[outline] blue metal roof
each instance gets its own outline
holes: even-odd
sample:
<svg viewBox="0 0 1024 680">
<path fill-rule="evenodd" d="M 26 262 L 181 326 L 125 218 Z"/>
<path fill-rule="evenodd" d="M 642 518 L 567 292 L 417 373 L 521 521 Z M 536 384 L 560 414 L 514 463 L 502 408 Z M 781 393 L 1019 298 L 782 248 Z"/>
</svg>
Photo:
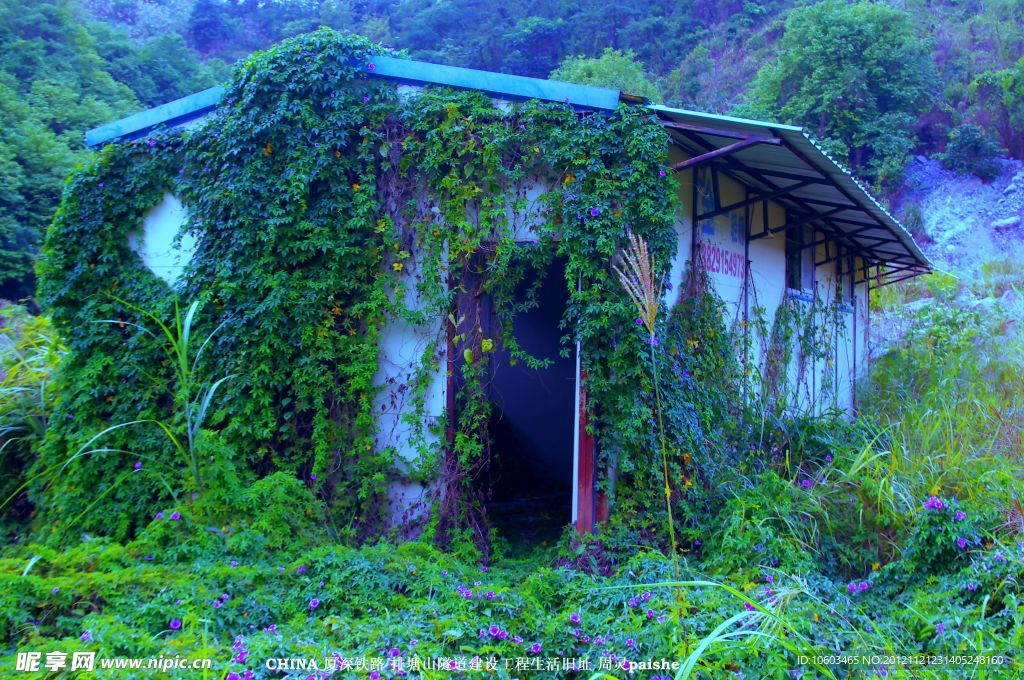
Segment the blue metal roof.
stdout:
<svg viewBox="0 0 1024 680">
<path fill-rule="evenodd" d="M 225 92 L 225 87 L 216 86 L 193 94 L 103 125 L 85 132 L 85 141 L 87 146 L 92 147 L 120 139 L 135 139 L 143 136 L 159 125 L 177 126 L 201 117 L 214 109 L 221 100 Z"/>
<path fill-rule="evenodd" d="M 441 86 L 481 91 L 495 98 L 516 101 L 536 100 L 567 103 L 579 109 L 613 110 L 619 105 L 620 91 L 612 89 L 449 66 L 377 55 L 365 69 L 367 77 L 420 86 Z M 143 136 L 156 127 L 162 125 L 174 127 L 201 117 L 214 109 L 224 96 L 225 88 L 217 86 L 89 130 L 85 135 L 87 146 L 93 147 L 121 139 L 135 139 Z"/>
</svg>

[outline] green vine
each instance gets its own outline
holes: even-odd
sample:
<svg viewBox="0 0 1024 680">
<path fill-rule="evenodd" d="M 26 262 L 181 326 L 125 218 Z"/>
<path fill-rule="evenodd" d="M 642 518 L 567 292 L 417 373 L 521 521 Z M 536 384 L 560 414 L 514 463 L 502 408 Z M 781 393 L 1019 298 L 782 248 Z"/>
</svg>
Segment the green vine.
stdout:
<svg viewBox="0 0 1024 680">
<path fill-rule="evenodd" d="M 536 303 L 540 282 L 517 298 L 522 279 L 559 256 L 567 262 L 564 281 L 570 300 L 564 324 L 566 352 L 580 341 L 603 470 L 611 454 L 642 470 L 650 431 L 650 405 L 636 395 L 649 389 L 630 307 L 610 273 L 612 261 L 629 228 L 649 242 L 656 261 L 667 264 L 674 248 L 672 180 L 662 170 L 667 137 L 644 110 L 626 106 L 609 115 L 578 113 L 567 105 L 532 102 L 500 107 L 481 93 L 426 89 L 402 98 L 393 84 L 364 77 L 380 48 L 326 29 L 285 41 L 241 64 L 211 120 L 194 130 L 157 132 L 142 140 L 107 146 L 74 174 L 47 240 L 39 293 L 71 347 L 71 357 L 61 374 L 64 395 L 43 457 L 52 464 L 109 423 L 163 417 L 173 408 L 173 376 L 155 343 L 137 330 L 141 309 L 170 322 L 175 300 L 200 302 L 202 333 L 222 324 L 195 379 L 236 376 L 222 386 L 207 425 L 232 452 L 239 474 L 248 481 L 281 470 L 298 474 L 326 502 L 340 539 L 357 541 L 385 531 L 388 484 L 397 478 L 443 481 L 434 494 L 439 542 L 467 529 L 484 543 L 488 526 L 472 481 L 488 455 L 487 355 L 499 346 L 533 369 L 544 364 L 519 348 L 512 319 Z M 407 323 L 427 339 L 421 361 L 406 385 L 409 421 L 423 422 L 428 390 L 451 332 L 460 386 L 455 411 L 414 436 L 418 460 L 403 460 L 378 442 L 379 355 L 382 332 L 392 323 Z M 170 289 L 144 266 L 126 240 L 167 191 L 187 205 L 197 250 L 183 279 Z M 123 468 L 126 459 L 107 454 L 95 464 L 71 466 L 63 480 L 36 493 L 51 519 L 89 503 L 89 489 Z M 129 518 L 111 533 L 125 536 L 167 494 L 142 477 L 106 496 L 103 512 L 83 521 L 89 531 L 104 527 L 100 514 Z M 110 447 L 168 457 L 155 433 L 119 430 Z M 474 300 L 493 298 L 499 337 L 485 337 Z M 452 424 L 452 447 L 437 437 Z M 98 319 L 123 319 L 126 325 L 90 323 Z"/>
</svg>

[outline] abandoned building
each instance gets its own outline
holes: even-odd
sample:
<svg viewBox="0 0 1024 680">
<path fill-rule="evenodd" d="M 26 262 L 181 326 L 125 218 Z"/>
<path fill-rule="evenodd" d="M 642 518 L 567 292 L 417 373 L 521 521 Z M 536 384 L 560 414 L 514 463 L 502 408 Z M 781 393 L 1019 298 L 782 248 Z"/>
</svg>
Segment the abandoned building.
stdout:
<svg viewBox="0 0 1024 680">
<path fill-rule="evenodd" d="M 569 104 L 579 113 L 612 112 L 623 103 L 647 109 L 664 127 L 671 142 L 664 166 L 675 174 L 681 206 L 676 222 L 678 248 L 668 276 L 667 297 L 680 285 L 688 263 L 695 257 L 727 308 L 728 322 L 747 331 L 756 309 L 769 323 L 785 300 L 811 305 L 824 299 L 839 312 L 841 330 L 828 339 L 835 344 L 834 358 L 788 366 L 789 407 L 797 410 L 856 409 L 855 384 L 868 362 L 870 290 L 929 270 L 930 264 L 907 231 L 845 170 L 820 149 L 800 128 L 652 105 L 615 90 L 472 70 L 381 56 L 365 72 L 365 78 L 390 81 L 403 93 L 436 86 L 484 92 L 497 103 L 533 100 Z M 504 467 L 513 480 L 496 486 L 496 500 L 512 502 L 525 493 L 560 499 L 545 506 L 562 512 L 555 520 L 586 532 L 607 513 L 595 493 L 595 441 L 587 432 L 579 356 L 559 357 L 560 323 L 568 299 L 555 287 L 546 287 L 536 308 L 523 317 L 519 329 L 525 351 L 553 360 L 545 371 L 531 371 L 523 366 L 505 365 L 493 374 L 490 389 L 501 416 L 496 438 L 508 437 L 524 454 Z M 381 338 L 376 401 L 379 426 L 377 446 L 397 451 L 399 460 L 417 456 L 413 440 L 439 437 L 407 418 L 406 394 L 397 385 L 418 366 L 431 336 L 396 319 L 387 325 Z M 131 238 L 129 245 L 155 274 L 172 284 L 187 266 L 195 240 L 187 232 L 178 236 L 188 219 L 188 207 L 169 192 Z M 85 139 L 92 148 L 143 138 L 156 129 L 202 126 L 224 97 L 224 88 L 216 87 L 90 130 Z M 449 347 L 423 397 L 427 416 L 439 419 L 453 407 L 456 379 Z M 388 495 L 396 508 L 405 507 L 424 490 L 419 482 L 393 481 Z M 757 343 L 753 343 L 748 365 L 762 366 Z M 498 351 L 490 358 L 494 364 L 510 364 Z M 522 240 L 530 240 L 528 221 L 522 225 Z M 538 182 L 528 199 L 545 191 Z"/>
</svg>

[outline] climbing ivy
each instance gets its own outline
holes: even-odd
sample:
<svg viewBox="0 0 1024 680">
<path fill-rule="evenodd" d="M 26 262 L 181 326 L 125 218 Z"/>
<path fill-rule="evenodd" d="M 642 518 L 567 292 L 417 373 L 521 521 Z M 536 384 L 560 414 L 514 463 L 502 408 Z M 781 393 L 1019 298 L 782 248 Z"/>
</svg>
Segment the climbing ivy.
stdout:
<svg viewBox="0 0 1024 680">
<path fill-rule="evenodd" d="M 193 129 L 150 133 L 145 139 L 108 145 L 72 175 L 45 248 L 39 293 L 72 350 L 61 376 L 63 397 L 39 469 L 61 462 L 110 423 L 173 416 L 173 379 L 157 341 L 145 333 L 136 306 L 171 321 L 175 302 L 200 301 L 197 334 L 215 334 L 198 369 L 206 381 L 233 375 L 220 389 L 207 424 L 244 481 L 285 470 L 298 475 L 331 507 L 329 523 L 343 540 L 361 540 L 385 531 L 387 487 L 397 477 L 442 480 L 432 490 L 434 529 L 443 544 L 465 529 L 485 544 L 488 524 L 472 481 L 487 455 L 486 357 L 499 346 L 532 368 L 544 365 L 516 343 L 514 316 L 535 304 L 542 282 L 535 280 L 523 297 L 521 282 L 556 257 L 564 258 L 569 305 L 563 324 L 566 353 L 579 341 L 602 470 L 614 454 L 630 469 L 644 470 L 652 421 L 648 400 L 636 396 L 651 387 L 640 360 L 646 348 L 610 268 L 629 228 L 647 240 L 659 265 L 666 269 L 675 246 L 673 181 L 662 168 L 668 140 L 647 111 L 626 105 L 611 113 L 578 112 L 566 104 L 528 102 L 500 107 L 480 93 L 432 89 L 402 95 L 394 84 L 372 78 L 378 46 L 322 28 L 255 54 L 237 69 L 221 103 L 206 123 Z M 120 477 L 139 450 L 166 464 L 170 455 L 157 432 L 134 426 L 112 432 L 103 452 L 70 463 L 61 477 L 36 484 L 35 497 L 49 519 L 90 507 L 97 488 L 110 489 L 82 527 L 122 536 L 183 482 L 163 475 Z M 439 362 L 449 362 L 460 375 L 455 413 L 413 435 L 420 459 L 406 462 L 377 440 L 380 335 L 393 323 L 407 324 L 428 339 L 420 364 L 402 387 L 420 417 Z M 168 191 L 186 204 L 198 248 L 184 278 L 171 289 L 149 271 L 128 245 L 128 237 Z M 472 301 L 493 298 L 499 337 L 486 337 Z M 456 342 L 453 359 L 443 352 L 449 336 Z M 111 529 L 107 516 L 127 518 Z"/>
</svg>

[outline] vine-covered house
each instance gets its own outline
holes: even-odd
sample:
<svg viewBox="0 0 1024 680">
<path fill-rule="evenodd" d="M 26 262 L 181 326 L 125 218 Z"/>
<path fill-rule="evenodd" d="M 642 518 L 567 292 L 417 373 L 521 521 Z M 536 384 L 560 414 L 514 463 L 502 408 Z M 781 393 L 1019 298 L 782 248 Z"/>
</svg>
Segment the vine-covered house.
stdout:
<svg viewBox="0 0 1024 680">
<path fill-rule="evenodd" d="M 323 30 L 285 42 L 239 66 L 232 82 L 99 127 L 86 135 L 96 157 L 72 177 L 47 244 L 39 290 L 72 341 L 71 371 L 96 389 L 67 407 L 106 423 L 170 409 L 158 371 L 125 368 L 134 365 L 160 366 L 159 354 L 137 326 L 86 322 L 114 318 L 145 325 L 127 304 L 171 314 L 167 300 L 199 301 L 210 344 L 197 370 L 210 382 L 229 375 L 210 407 L 211 446 L 249 476 L 292 470 L 333 508 L 342 533 L 356 538 L 400 524 L 443 534 L 524 510 L 546 513 L 585 532 L 617 510 L 640 513 L 647 497 L 660 499 L 662 467 L 653 454 L 650 362 L 660 366 L 673 448 L 673 492 L 682 503 L 691 484 L 711 484 L 693 464 L 715 435 L 710 412 L 692 396 L 727 373 L 737 386 L 716 414 L 746 402 L 790 412 L 855 411 L 856 383 L 868 361 L 870 290 L 928 270 L 929 263 L 903 226 L 797 127 L 655 106 L 619 91 L 417 62 L 389 56 L 370 44 Z M 612 269 L 629 231 L 644 238 L 665 278 L 658 338 L 645 337 Z M 698 293 L 714 297 L 715 324 L 699 328 L 683 300 Z M 89 431 L 63 424 L 66 449 Z"/>
</svg>

